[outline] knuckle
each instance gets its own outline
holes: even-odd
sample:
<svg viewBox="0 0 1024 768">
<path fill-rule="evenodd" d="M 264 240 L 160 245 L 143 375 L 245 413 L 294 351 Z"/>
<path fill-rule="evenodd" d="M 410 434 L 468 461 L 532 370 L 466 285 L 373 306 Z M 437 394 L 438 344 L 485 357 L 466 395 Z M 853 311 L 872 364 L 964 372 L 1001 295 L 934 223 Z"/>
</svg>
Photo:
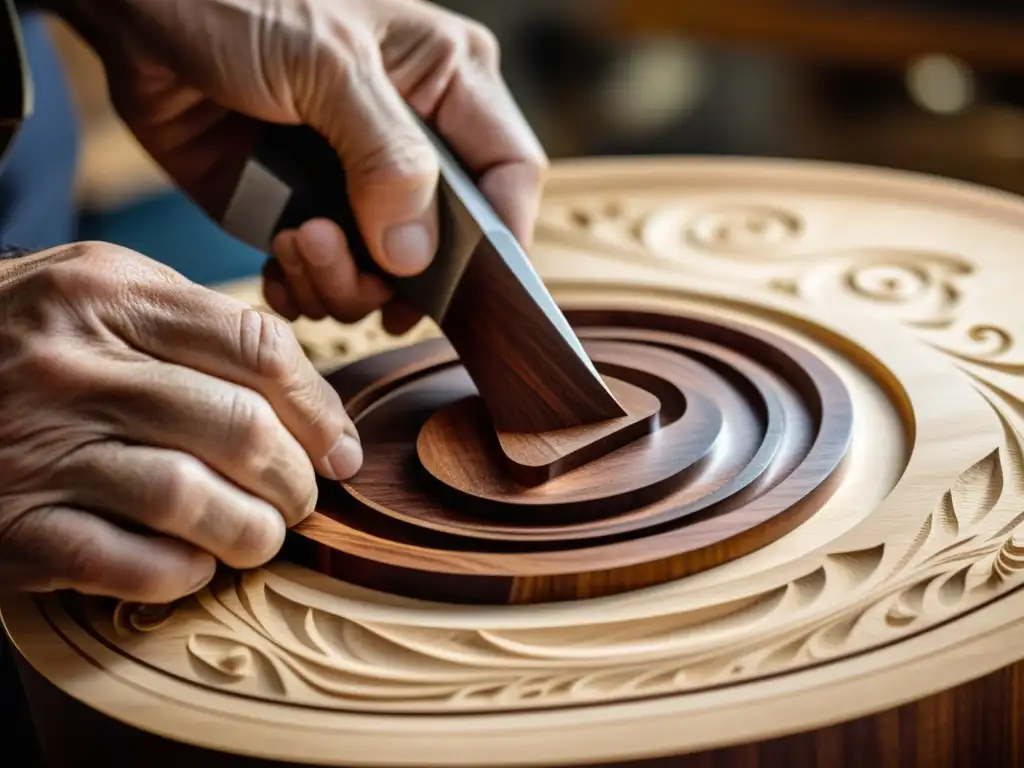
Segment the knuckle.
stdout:
<svg viewBox="0 0 1024 768">
<path fill-rule="evenodd" d="M 62 261 L 58 266 L 66 268 L 70 271 L 87 274 L 105 282 L 115 282 L 114 276 L 123 270 L 126 264 L 139 261 L 145 258 L 128 248 L 111 243 L 92 241 L 77 242 L 69 247 L 68 258 Z"/>
<path fill-rule="evenodd" d="M 3 382 L 0 388 L 6 392 L 15 386 L 26 398 L 38 402 L 37 397 L 56 397 L 61 401 L 65 397 L 80 398 L 86 390 L 87 383 L 95 377 L 95 361 L 91 360 L 87 350 L 78 348 L 74 344 L 53 335 L 40 334 L 28 334 L 19 341 L 17 350 L 1 367 Z"/>
<path fill-rule="evenodd" d="M 126 247 L 103 241 L 81 241 L 68 247 L 74 250 L 76 256 L 84 257 L 86 261 L 104 264 L 117 263 L 127 259 L 141 257 L 138 253 Z"/>
<path fill-rule="evenodd" d="M 26 380 L 31 381 L 35 380 L 38 384 L 48 384 L 66 377 L 69 370 L 67 365 L 73 358 L 70 345 L 61 344 L 51 337 L 33 334 L 21 341 L 20 348 L 17 357 L 17 365 Z"/>
<path fill-rule="evenodd" d="M 314 55 L 311 59 L 318 62 L 321 68 L 325 65 L 331 70 L 354 73 L 360 70 L 364 70 L 376 64 L 380 59 L 380 46 L 372 33 L 368 33 L 364 25 L 352 24 L 350 19 L 341 14 L 330 17 L 327 21 L 326 34 L 313 35 L 306 40 L 306 45 L 310 47 Z"/>
<path fill-rule="evenodd" d="M 119 305 L 131 299 L 136 286 L 151 284 L 155 279 L 164 282 L 174 282 L 173 271 L 127 248 L 107 243 L 84 242 L 73 244 L 61 252 L 59 259 L 34 273 L 26 282 L 37 295 L 57 302 L 65 307 L 77 310 L 80 315 L 87 306 Z"/>
<path fill-rule="evenodd" d="M 229 548 L 229 557 L 235 561 L 232 565 L 238 568 L 247 568 L 256 567 L 265 563 L 275 555 L 283 542 L 285 531 L 284 523 L 276 512 L 270 512 L 282 521 L 275 524 L 274 518 L 264 513 L 246 512 L 236 516 L 235 528 Z"/>
<path fill-rule="evenodd" d="M 151 485 L 149 503 L 154 527 L 164 530 L 190 529 L 202 510 L 201 500 L 197 497 L 197 489 L 203 481 L 205 474 L 204 466 L 194 457 L 182 455 L 171 458 L 165 466 L 163 477 Z"/>
<path fill-rule="evenodd" d="M 289 324 L 280 317 L 246 307 L 242 312 L 239 337 L 243 359 L 246 366 L 260 377 L 287 388 L 294 386 L 301 377 L 303 355 L 297 340 Z"/>
<path fill-rule="evenodd" d="M 448 25 L 436 29 L 433 38 L 433 43 L 435 54 L 440 61 L 453 63 L 457 61 L 469 50 L 470 38 L 466 32 L 455 25 Z"/>
<path fill-rule="evenodd" d="M 263 398 L 256 394 L 240 391 L 235 396 L 231 408 L 230 424 L 238 445 L 249 463 L 263 463 L 274 453 L 280 440 L 282 427 L 273 409 Z"/>
<path fill-rule="evenodd" d="M 75 585 L 94 588 L 105 584 L 109 573 L 108 556 L 100 540 L 94 537 L 78 536 L 66 541 L 67 555 L 64 566 L 68 580 Z"/>
<path fill-rule="evenodd" d="M 471 20 L 466 20 L 465 34 L 468 45 L 470 56 L 479 61 L 489 68 L 497 68 L 500 62 L 501 48 L 500 42 L 492 30 L 481 23 Z"/>
<path fill-rule="evenodd" d="M 316 35 L 306 41 L 306 46 L 298 55 L 305 64 L 305 76 L 298 79 L 305 87 L 298 95 L 301 101 L 310 104 L 322 104 L 328 93 L 350 95 L 365 91 L 375 79 L 374 69 L 381 66 L 381 56 L 379 44 L 372 36 L 361 33 L 353 24 L 343 22 L 332 26 L 328 34 Z M 330 81 L 325 88 L 325 79 Z"/>
<path fill-rule="evenodd" d="M 26 288 L 30 287 L 43 296 L 79 299 L 104 294 L 111 288 L 112 282 L 107 275 L 107 270 L 101 267 L 95 268 L 76 259 L 71 259 L 50 265 L 34 274 L 30 279 Z"/>
<path fill-rule="evenodd" d="M 404 126 L 395 128 L 385 141 L 376 142 L 351 164 L 352 175 L 366 186 L 375 187 L 389 194 L 387 187 L 394 185 L 402 187 L 422 183 L 430 183 L 436 180 L 439 170 L 437 155 L 423 134 L 414 125 Z"/>
<path fill-rule="evenodd" d="M 67 274 L 72 286 L 81 291 L 82 286 L 123 292 L 126 287 L 151 284 L 155 281 L 173 284 L 181 284 L 189 282 L 173 269 L 129 248 L 114 243 L 86 241 L 68 246 L 76 253 L 54 266 L 64 269 L 57 270 Z"/>
</svg>

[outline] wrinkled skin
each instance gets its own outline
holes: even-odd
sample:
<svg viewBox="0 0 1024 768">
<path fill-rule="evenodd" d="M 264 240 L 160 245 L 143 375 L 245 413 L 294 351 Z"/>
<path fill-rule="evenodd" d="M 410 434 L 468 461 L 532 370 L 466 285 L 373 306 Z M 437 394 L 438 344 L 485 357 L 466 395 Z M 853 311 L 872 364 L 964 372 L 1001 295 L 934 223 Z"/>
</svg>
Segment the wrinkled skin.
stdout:
<svg viewBox="0 0 1024 768">
<path fill-rule="evenodd" d="M 328 138 L 342 159 L 355 212 L 362 233 L 377 262 L 392 274 L 409 275 L 422 271 L 433 257 L 437 235 L 436 199 L 437 159 L 403 102 L 434 125 L 476 177 L 483 192 L 522 242 L 531 240 L 547 159 L 500 77 L 498 46 L 490 32 L 477 23 L 419 0 L 119 0 L 126 12 L 98 37 L 97 47 L 108 62 L 114 104 L 135 135 L 180 185 L 210 211 L 223 206 L 250 147 L 253 128 L 239 114 L 277 123 L 307 123 Z M 264 276 L 267 302 L 285 317 L 335 318 L 350 323 L 385 304 L 385 328 L 398 334 L 419 319 L 406 305 L 391 301 L 391 291 L 376 277 L 357 273 L 340 228 L 327 220 L 317 220 L 278 236 Z M 87 0 L 101 10 L 101 0 Z"/>
<path fill-rule="evenodd" d="M 348 472 L 362 459 L 354 429 L 335 391 L 314 371 L 285 321 L 193 283 L 145 257 L 107 243 L 82 243 L 36 256 L 45 263 L 0 294 L 0 582 L 7 588 L 42 590 L 62 588 L 148 601 L 171 600 L 209 581 L 217 560 L 238 568 L 260 566 L 278 551 L 287 527 L 308 516 L 316 499 L 315 469 L 330 477 Z"/>
<path fill-rule="evenodd" d="M 139 254 L 104 243 L 80 243 L 0 265 L 0 590 L 50 590 L 63 588 L 145 602 L 164 602 L 191 593 L 209 581 L 218 561 L 240 568 L 259 566 L 277 553 L 287 528 L 309 515 L 316 501 L 316 472 L 339 481 L 356 473 L 363 459 L 358 437 L 335 391 L 312 369 L 286 322 L 194 284 Z M 114 105 L 138 139 L 180 187 L 215 217 L 224 206 L 256 135 L 256 121 L 310 124 L 329 140 L 342 158 L 359 226 L 376 260 L 392 274 L 412 275 L 428 265 L 436 245 L 436 158 L 402 101 L 407 103 L 446 137 L 520 240 L 530 240 L 547 160 L 499 78 L 497 45 L 485 28 L 419 0 L 50 0 L 48 5 L 75 27 L 104 60 Z M 312 221 L 279 237 L 264 275 L 267 300 L 280 315 L 354 321 L 383 305 L 387 329 L 399 333 L 419 319 L 376 278 L 358 274 L 340 230 L 328 221 Z"/>
</svg>

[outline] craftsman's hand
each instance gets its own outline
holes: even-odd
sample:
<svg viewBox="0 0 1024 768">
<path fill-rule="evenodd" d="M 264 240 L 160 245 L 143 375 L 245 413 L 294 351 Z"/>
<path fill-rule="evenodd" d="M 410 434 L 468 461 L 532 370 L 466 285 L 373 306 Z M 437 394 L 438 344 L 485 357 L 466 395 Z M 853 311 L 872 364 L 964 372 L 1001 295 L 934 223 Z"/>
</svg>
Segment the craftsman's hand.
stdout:
<svg viewBox="0 0 1024 768">
<path fill-rule="evenodd" d="M 217 559 L 237 569 L 258 566 L 277 554 L 287 528 L 309 514 L 316 499 L 315 469 L 336 479 L 353 473 L 361 461 L 361 452 L 337 393 L 314 371 L 285 322 L 195 284 L 138 254 L 108 244 L 79 244 L 0 264 L 0 590 L 48 590 L 65 588 L 147 602 L 167 601 L 192 592 L 211 578 Z"/>
<path fill-rule="evenodd" d="M 89 37 L 106 62 L 114 103 L 128 126 L 182 188 L 216 216 L 223 209 L 252 143 L 252 127 L 239 114 L 277 123 L 312 125 L 334 145 L 345 168 L 354 209 L 370 251 L 381 266 L 396 276 L 422 272 L 434 255 L 437 237 L 435 190 L 438 172 L 436 155 L 402 102 L 433 124 L 478 181 L 484 193 L 520 240 L 530 241 L 547 161 L 542 148 L 521 115 L 500 76 L 498 47 L 492 34 L 478 23 L 419 0 L 62 0 L 100 18 Z M 357 274 L 341 231 L 329 221 L 315 221 L 278 237 L 265 284 L 268 302 L 285 316 L 333 317 L 350 323 L 388 301 L 391 292 L 375 277 Z M 392 305 L 385 314 L 386 328 L 396 333 L 410 327 L 416 319 L 403 305 Z"/>
</svg>

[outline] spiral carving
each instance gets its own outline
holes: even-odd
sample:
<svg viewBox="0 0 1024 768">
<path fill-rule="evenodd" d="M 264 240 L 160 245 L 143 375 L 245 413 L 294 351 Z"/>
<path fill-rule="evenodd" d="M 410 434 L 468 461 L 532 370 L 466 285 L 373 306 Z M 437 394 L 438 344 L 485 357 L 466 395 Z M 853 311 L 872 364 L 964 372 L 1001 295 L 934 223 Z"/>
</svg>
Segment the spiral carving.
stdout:
<svg viewBox="0 0 1024 768">
<path fill-rule="evenodd" d="M 325 489 L 319 513 L 297 530 L 322 545 L 303 561 L 376 588 L 449 601 L 490 602 L 535 602 L 617 592 L 703 570 L 764 545 L 804 520 L 827 496 L 828 480 L 840 465 L 851 439 L 852 406 L 842 381 L 821 360 L 793 343 L 765 332 L 695 317 L 578 309 L 568 313 L 600 371 L 654 394 L 660 403 L 658 429 L 539 487 L 520 486 L 503 471 L 496 441 L 477 438 L 434 463 L 464 467 L 463 473 L 426 472 L 416 451 L 417 435 L 431 414 L 473 395 L 472 383 L 444 342 L 429 342 L 373 360 L 374 382 L 353 392 L 347 403 L 362 436 L 366 461 L 363 470 L 340 491 Z M 358 363 L 339 374 L 354 381 L 365 380 Z"/>
<path fill-rule="evenodd" d="M 721 253 L 754 253 L 784 248 L 803 235 L 804 223 L 795 213 L 779 208 L 760 205 L 735 205 L 704 212 L 688 222 L 684 227 L 686 241 L 692 246 L 702 250 Z"/>
<path fill-rule="evenodd" d="M 370 471 L 345 487 L 323 486 L 321 506 L 277 562 L 245 573 L 227 573 L 175 607 L 119 605 L 91 598 L 60 595 L 4 599 L 4 623 L 31 666 L 81 703 L 118 722 L 190 743 L 203 728 L 208 749 L 283 762 L 477 766 L 493 753 L 530 765 L 604 764 L 652 757 L 699 762 L 742 742 L 735 759 L 769 763 L 781 753 L 883 760 L 863 743 L 891 746 L 902 722 L 942 734 L 923 752 L 908 728 L 897 752 L 916 755 L 1010 755 L 1014 728 L 975 722 L 978 701 L 1015 723 L 1020 710 L 1012 688 L 1021 671 L 991 672 L 1018 659 L 1024 552 L 1024 371 L 1015 346 L 1021 331 L 1010 285 L 1020 247 L 1020 205 L 971 190 L 865 172 L 722 162 L 657 162 L 574 171 L 547 188 L 544 223 L 532 255 L 561 302 L 600 309 L 569 314 L 604 375 L 650 387 L 660 402 L 658 429 L 615 450 L 627 455 L 642 442 L 676 444 L 671 427 L 690 417 L 688 454 L 656 466 L 660 478 L 633 504 L 636 474 L 609 470 L 615 451 L 530 489 L 472 488 L 427 471 L 415 446 L 421 424 L 472 390 L 441 392 L 462 375 L 442 342 L 427 342 L 390 361 L 390 379 L 369 365 L 330 375 L 361 427 Z M 818 366 L 841 378 L 853 403 L 853 437 L 829 467 L 817 467 L 806 436 L 831 434 L 815 397 L 816 370 L 796 349 L 815 350 Z M 374 320 L 347 330 L 300 323 L 298 334 L 325 369 L 386 348 Z M 766 508 L 772 492 L 813 469 L 821 482 L 783 507 Z M 791 206 L 794 216 L 751 226 L 725 212 Z M 631 547 L 643 555 L 631 565 L 610 568 L 609 547 Z M 605 489 L 597 499 L 569 493 L 573 474 Z M 684 494 L 701 501 L 733 483 L 723 502 L 687 512 Z M 752 480 L 752 453 L 775 446 L 766 468 Z M 664 540 L 685 541 L 722 526 L 689 548 L 658 550 Z M 602 599 L 496 607 L 495 602 L 536 602 L 605 594 Z M 781 441 L 769 429 L 772 398 L 781 406 Z M 385 466 L 400 466 L 416 487 L 385 477 Z M 412 491 L 430 499 L 435 508 L 409 503 Z M 410 419 L 387 417 L 399 400 Z M 678 315 L 676 325 L 663 325 L 658 312 Z M 722 337 L 731 330 L 744 334 L 740 344 Z"/>
<path fill-rule="evenodd" d="M 927 270 L 915 264 L 881 263 L 868 266 L 860 266 L 847 274 L 847 284 L 853 292 L 865 298 L 885 302 L 905 302 L 912 301 L 926 293 L 930 287 L 930 279 Z"/>
</svg>

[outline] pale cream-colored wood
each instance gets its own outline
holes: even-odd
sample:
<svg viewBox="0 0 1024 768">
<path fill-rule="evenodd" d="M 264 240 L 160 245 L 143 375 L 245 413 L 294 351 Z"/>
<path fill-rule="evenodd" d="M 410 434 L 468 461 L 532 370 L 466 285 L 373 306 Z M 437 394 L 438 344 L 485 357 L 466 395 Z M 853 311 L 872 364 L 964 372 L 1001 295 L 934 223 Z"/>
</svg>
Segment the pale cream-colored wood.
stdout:
<svg viewBox="0 0 1024 768">
<path fill-rule="evenodd" d="M 659 587 L 569 604 L 477 608 L 429 604 L 364 590 L 283 562 L 243 574 L 226 574 L 196 596 L 172 607 L 109 606 L 89 599 L 79 620 L 54 596 L 8 598 L 0 606 L 5 626 L 26 661 L 60 689 L 109 716 L 175 740 L 240 754 L 321 764 L 430 766 L 594 763 L 687 752 L 810 730 L 928 696 L 1024 658 L 1024 542 L 1024 451 L 1024 355 L 1016 344 L 1024 325 L 1017 292 L 1024 283 L 1024 200 L 974 187 L 894 172 L 773 161 L 656 159 L 560 164 L 548 188 L 533 258 L 564 306 L 617 306 L 669 312 L 692 311 L 766 328 L 814 351 L 841 376 L 855 403 L 854 437 L 840 483 L 818 513 L 791 534 L 740 560 Z M 324 368 L 393 345 L 372 318 L 350 329 L 327 323 L 299 323 L 296 332 Z M 258 304 L 258 290 L 246 282 L 224 290 Z M 405 342 L 436 333 L 425 323 Z"/>
<path fill-rule="evenodd" d="M 304 317 L 295 321 L 292 326 L 306 354 L 319 370 L 327 371 L 366 356 L 438 336 L 440 332 L 436 325 L 426 318 L 402 337 L 391 336 L 382 329 L 378 314 L 374 314 L 352 325 L 342 325 L 331 320 L 312 321 Z M 260 280 L 245 279 L 214 286 L 218 290 L 269 313 L 273 311 L 264 302 Z"/>
</svg>

